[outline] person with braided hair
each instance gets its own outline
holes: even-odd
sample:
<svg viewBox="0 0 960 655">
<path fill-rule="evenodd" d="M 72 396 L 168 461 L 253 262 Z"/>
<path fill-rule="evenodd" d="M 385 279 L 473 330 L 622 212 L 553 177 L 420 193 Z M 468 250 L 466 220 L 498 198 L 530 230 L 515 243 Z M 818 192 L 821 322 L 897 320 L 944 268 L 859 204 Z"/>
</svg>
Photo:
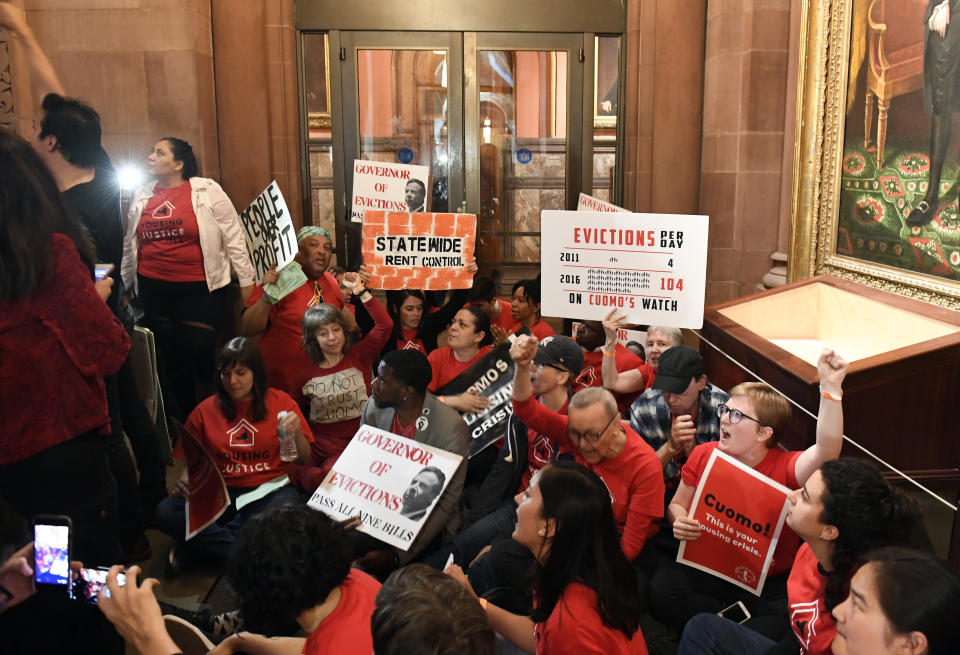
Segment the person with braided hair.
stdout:
<svg viewBox="0 0 960 655">
<path fill-rule="evenodd" d="M 838 631 L 832 612 L 848 595 L 851 580 L 868 552 L 879 547 L 907 544 L 925 536 L 920 525 L 919 509 L 914 501 L 890 486 L 878 469 L 866 462 L 848 457 L 826 462 L 814 472 L 803 486 L 789 495 L 791 505 L 786 518 L 787 525 L 805 541 L 798 552 L 787 583 L 790 624 L 793 632 L 785 636 L 779 644 L 746 627 L 714 614 L 699 614 L 686 625 L 678 653 L 684 655 L 695 653 L 768 653 L 772 647 L 775 653 L 802 653 L 806 655 L 825 655 L 831 652 L 831 645 Z"/>
</svg>

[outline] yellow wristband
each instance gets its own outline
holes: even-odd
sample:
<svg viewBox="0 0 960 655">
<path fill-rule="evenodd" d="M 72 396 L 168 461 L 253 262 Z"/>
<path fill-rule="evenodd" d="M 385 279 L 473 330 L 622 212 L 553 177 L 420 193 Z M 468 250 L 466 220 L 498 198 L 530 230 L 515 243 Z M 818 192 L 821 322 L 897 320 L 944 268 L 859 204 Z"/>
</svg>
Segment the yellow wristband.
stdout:
<svg viewBox="0 0 960 655">
<path fill-rule="evenodd" d="M 609 357 L 615 357 L 616 354 L 614 350 L 614 352 L 609 352 L 605 349 L 601 349 L 604 356 Z"/>
</svg>

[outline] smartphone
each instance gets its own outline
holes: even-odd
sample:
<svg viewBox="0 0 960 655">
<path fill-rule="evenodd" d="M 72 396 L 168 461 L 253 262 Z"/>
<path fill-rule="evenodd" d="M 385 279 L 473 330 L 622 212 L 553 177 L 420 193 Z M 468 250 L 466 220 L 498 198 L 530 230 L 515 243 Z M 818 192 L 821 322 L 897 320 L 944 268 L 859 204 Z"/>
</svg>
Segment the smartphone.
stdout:
<svg viewBox="0 0 960 655">
<path fill-rule="evenodd" d="M 96 568 L 81 568 L 78 579 L 73 583 L 71 596 L 75 599 L 82 600 L 89 603 L 96 604 L 100 590 L 106 585 L 106 580 L 109 569 L 105 567 L 100 567 Z M 121 586 L 125 585 L 125 574 L 120 572 L 117 576 L 117 583 Z"/>
<path fill-rule="evenodd" d="M 94 268 L 95 278 L 96 281 L 101 281 L 112 273 L 114 269 L 114 264 L 108 263 L 96 263 Z"/>
<path fill-rule="evenodd" d="M 735 603 L 730 605 L 719 612 L 718 615 L 740 624 L 741 624 L 750 619 L 751 615 L 745 606 L 740 600 Z"/>
<path fill-rule="evenodd" d="M 41 515 L 34 518 L 34 566 L 35 584 L 38 592 L 69 595 L 71 574 L 70 570 L 71 522 L 69 517 L 60 515 Z"/>
</svg>

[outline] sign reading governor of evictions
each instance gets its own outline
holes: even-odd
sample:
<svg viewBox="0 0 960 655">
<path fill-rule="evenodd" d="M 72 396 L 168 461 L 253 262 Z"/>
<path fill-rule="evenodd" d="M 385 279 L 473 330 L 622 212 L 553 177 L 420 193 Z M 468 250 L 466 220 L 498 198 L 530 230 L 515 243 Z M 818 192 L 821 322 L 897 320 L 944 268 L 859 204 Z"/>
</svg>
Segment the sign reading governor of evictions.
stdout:
<svg viewBox="0 0 960 655">
<path fill-rule="evenodd" d="M 401 212 L 425 212 L 429 210 L 430 197 L 429 191 L 429 167 L 363 160 L 355 160 L 353 167 L 353 189 L 351 222 L 363 222 L 365 213 L 371 210 Z"/>
<path fill-rule="evenodd" d="M 613 204 L 580 192 L 578 201 L 577 211 L 621 212 L 622 213 L 629 213 L 629 210 L 620 207 Z"/>
<path fill-rule="evenodd" d="M 407 551 L 414 540 L 456 472 L 462 457 L 448 451 L 417 442 L 364 424 L 352 439 L 307 504 L 339 521 L 359 515 L 362 521 L 360 530 L 386 543 Z"/>
<path fill-rule="evenodd" d="M 435 290 L 470 288 L 472 284 L 472 274 L 466 270 L 467 263 L 473 258 L 476 235 L 476 216 L 471 214 L 391 213 L 367 211 L 364 218 L 362 247 L 365 265 L 371 277 L 370 287 L 390 290 L 412 288 Z"/>
<path fill-rule="evenodd" d="M 614 308 L 630 323 L 689 328 L 702 328 L 704 306 L 708 224 L 707 216 L 547 210 L 541 216 L 542 313 L 547 316 L 562 316 L 579 319 L 601 320 Z"/>
<path fill-rule="evenodd" d="M 261 282 L 264 273 L 275 263 L 278 270 L 290 263 L 298 252 L 298 247 L 292 218 L 275 179 L 240 215 L 240 221 L 255 272 L 256 282 Z"/>
</svg>

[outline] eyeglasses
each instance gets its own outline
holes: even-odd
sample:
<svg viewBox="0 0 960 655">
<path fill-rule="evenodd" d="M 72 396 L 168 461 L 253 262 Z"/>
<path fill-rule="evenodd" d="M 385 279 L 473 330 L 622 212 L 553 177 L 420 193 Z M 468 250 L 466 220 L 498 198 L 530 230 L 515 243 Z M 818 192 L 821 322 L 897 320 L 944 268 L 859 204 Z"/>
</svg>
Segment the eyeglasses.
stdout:
<svg viewBox="0 0 960 655">
<path fill-rule="evenodd" d="M 582 440 L 592 444 L 600 440 L 614 422 L 619 417 L 619 413 L 614 415 L 602 430 L 595 434 L 577 432 L 568 426 L 568 435 L 572 441 L 579 444 Z"/>
<path fill-rule="evenodd" d="M 722 419 L 725 414 L 729 413 L 729 422 L 733 425 L 738 424 L 745 418 L 755 422 L 762 426 L 763 424 L 757 419 L 744 413 L 737 409 L 731 408 L 724 404 L 720 404 L 717 408 L 717 416 Z"/>
</svg>

